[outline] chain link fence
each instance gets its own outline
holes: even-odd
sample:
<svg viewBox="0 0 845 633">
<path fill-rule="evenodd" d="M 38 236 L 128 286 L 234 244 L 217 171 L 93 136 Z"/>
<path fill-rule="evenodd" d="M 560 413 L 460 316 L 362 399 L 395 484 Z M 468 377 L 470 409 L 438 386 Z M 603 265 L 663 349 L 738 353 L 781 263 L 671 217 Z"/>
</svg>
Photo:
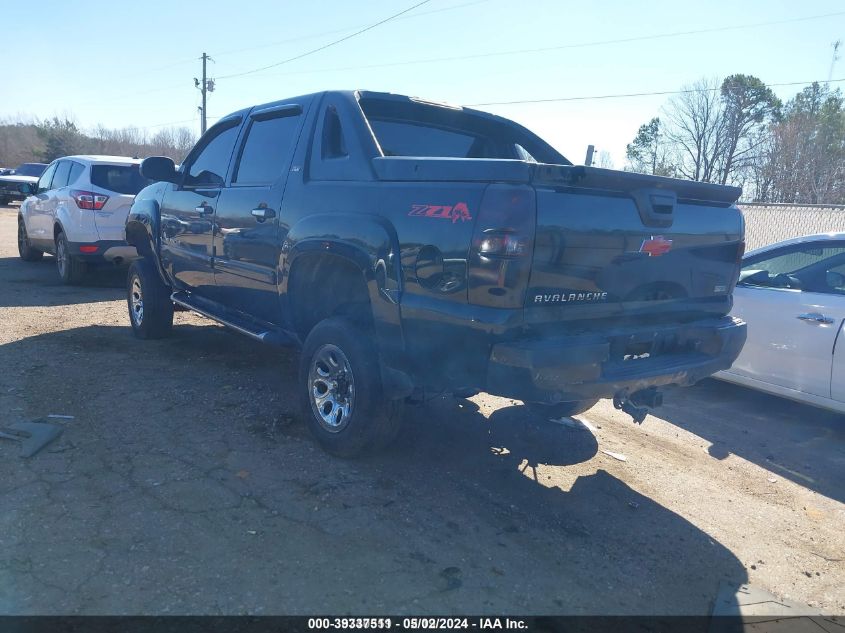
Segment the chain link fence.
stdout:
<svg viewBox="0 0 845 633">
<path fill-rule="evenodd" d="M 746 251 L 794 237 L 831 232 L 845 232 L 845 205 L 802 205 L 780 204 L 742 203 L 738 205 L 744 215 L 746 224 Z"/>
</svg>

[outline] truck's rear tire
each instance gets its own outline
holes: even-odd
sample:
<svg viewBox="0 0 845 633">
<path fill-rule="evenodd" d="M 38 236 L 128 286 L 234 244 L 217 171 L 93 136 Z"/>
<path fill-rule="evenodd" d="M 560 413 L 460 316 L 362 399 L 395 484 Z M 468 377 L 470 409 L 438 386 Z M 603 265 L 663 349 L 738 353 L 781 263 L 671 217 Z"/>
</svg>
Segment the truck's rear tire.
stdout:
<svg viewBox="0 0 845 633">
<path fill-rule="evenodd" d="M 172 328 L 174 307 L 170 297 L 171 292 L 169 287 L 164 284 L 150 260 L 142 257 L 133 261 L 129 268 L 127 279 L 127 302 L 131 326 L 136 337 L 142 339 L 155 339 L 165 337 Z"/>
<path fill-rule="evenodd" d="M 552 404 L 529 403 L 529 408 L 532 414 L 545 420 L 554 419 L 559 419 L 563 417 L 568 417 L 580 414 L 588 410 L 597 404 L 598 399 L 591 399 L 589 400 L 564 402 Z"/>
<path fill-rule="evenodd" d="M 40 261 L 43 258 L 44 252 L 32 247 L 26 229 L 25 223 L 22 217 L 18 217 L 18 249 L 20 258 L 25 261 L 30 262 Z"/>
<path fill-rule="evenodd" d="M 63 231 L 59 231 L 55 239 L 55 248 L 57 268 L 61 281 L 66 284 L 71 285 L 76 285 L 80 283 L 84 280 L 87 270 L 87 266 L 85 262 L 72 256 L 67 238 Z"/>
<path fill-rule="evenodd" d="M 301 354 L 298 389 L 301 399 L 301 409 L 309 430 L 326 452 L 343 457 L 354 457 L 369 449 L 378 449 L 387 445 L 398 435 L 401 423 L 402 401 L 385 400 L 382 388 L 378 353 L 366 332 L 345 317 L 330 317 L 318 323 L 307 336 Z"/>
</svg>

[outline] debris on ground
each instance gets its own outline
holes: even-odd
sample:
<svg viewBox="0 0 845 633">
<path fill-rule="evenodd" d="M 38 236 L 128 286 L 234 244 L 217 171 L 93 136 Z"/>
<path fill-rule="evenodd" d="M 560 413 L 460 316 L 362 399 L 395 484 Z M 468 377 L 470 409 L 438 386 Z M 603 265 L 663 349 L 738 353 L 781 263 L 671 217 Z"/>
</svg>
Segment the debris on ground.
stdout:
<svg viewBox="0 0 845 633">
<path fill-rule="evenodd" d="M 586 420 L 581 420 L 569 417 L 563 417 L 559 419 L 549 419 L 550 422 L 569 428 L 576 430 L 590 432 L 596 434 L 596 428 Z"/>
<path fill-rule="evenodd" d="M 50 414 L 46 417 L 56 419 L 72 420 L 76 417 L 72 415 L 59 414 Z"/>
<path fill-rule="evenodd" d="M 623 462 L 627 462 L 627 457 L 623 454 L 610 451 L 602 449 L 601 452 L 615 459 Z"/>
<path fill-rule="evenodd" d="M 28 458 L 34 456 L 59 436 L 63 432 L 63 428 L 55 425 L 41 422 L 19 422 L 0 429 L 0 438 L 19 442 L 21 446 L 20 458 Z"/>
</svg>

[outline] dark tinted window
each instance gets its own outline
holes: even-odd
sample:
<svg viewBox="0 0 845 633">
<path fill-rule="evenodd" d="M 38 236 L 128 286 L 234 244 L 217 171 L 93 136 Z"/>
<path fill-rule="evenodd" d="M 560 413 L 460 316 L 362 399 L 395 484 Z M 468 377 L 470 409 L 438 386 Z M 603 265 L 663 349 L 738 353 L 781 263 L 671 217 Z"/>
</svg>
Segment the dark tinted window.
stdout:
<svg viewBox="0 0 845 633">
<path fill-rule="evenodd" d="M 46 164 L 34 163 L 25 163 L 15 169 L 15 174 L 19 175 L 37 177 L 41 176 L 44 172 L 47 166 Z"/>
<path fill-rule="evenodd" d="M 385 156 L 396 156 L 458 157 L 465 158 L 469 156 L 470 150 L 478 138 L 464 133 L 451 131 L 404 122 L 395 122 L 372 120 L 371 125 Z"/>
<path fill-rule="evenodd" d="M 362 97 L 359 103 L 374 132 L 376 138 L 385 155 L 463 158 L 526 159 L 530 156 L 539 162 L 569 165 L 568 161 L 540 138 L 514 122 L 460 108 L 437 105 L 412 99 Z"/>
<path fill-rule="evenodd" d="M 84 170 L 84 167 L 81 163 L 71 162 L 71 167 L 70 174 L 68 180 L 68 184 L 70 185 L 74 184 Z"/>
<path fill-rule="evenodd" d="M 58 189 L 66 186 L 68 182 L 68 179 L 72 165 L 70 161 L 64 160 L 59 162 L 51 184 L 51 189 Z"/>
<path fill-rule="evenodd" d="M 276 181 L 283 172 L 290 158 L 296 138 L 300 117 L 292 115 L 252 121 L 239 162 L 234 182 L 241 184 L 267 184 Z"/>
<path fill-rule="evenodd" d="M 39 193 L 46 191 L 50 189 L 52 179 L 57 167 L 57 163 L 53 163 L 55 164 L 50 165 L 40 178 L 38 182 L 38 186 L 37 189 Z"/>
<path fill-rule="evenodd" d="M 220 132 L 205 145 L 190 165 L 185 184 L 189 186 L 206 185 L 223 185 L 234 146 L 238 135 L 239 127 L 235 125 Z"/>
<path fill-rule="evenodd" d="M 135 195 L 143 188 L 152 183 L 140 174 L 139 165 L 91 165 L 91 183 L 97 187 L 121 194 Z"/>
<path fill-rule="evenodd" d="M 348 153 L 339 116 L 334 106 L 329 106 L 326 111 L 323 126 L 322 149 L 322 158 L 326 159 L 347 157 Z"/>
</svg>

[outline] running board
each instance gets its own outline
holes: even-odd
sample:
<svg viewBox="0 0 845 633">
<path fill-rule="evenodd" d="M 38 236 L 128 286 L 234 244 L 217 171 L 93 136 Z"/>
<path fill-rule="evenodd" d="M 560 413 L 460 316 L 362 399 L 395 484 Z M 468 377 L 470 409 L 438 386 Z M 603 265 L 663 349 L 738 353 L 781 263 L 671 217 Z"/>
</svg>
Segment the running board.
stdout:
<svg viewBox="0 0 845 633">
<path fill-rule="evenodd" d="M 228 309 L 214 302 L 196 297 L 184 291 L 172 292 L 171 301 L 176 304 L 228 327 L 259 342 L 276 346 L 299 346 L 299 341 L 281 329 L 248 316 Z"/>
</svg>

